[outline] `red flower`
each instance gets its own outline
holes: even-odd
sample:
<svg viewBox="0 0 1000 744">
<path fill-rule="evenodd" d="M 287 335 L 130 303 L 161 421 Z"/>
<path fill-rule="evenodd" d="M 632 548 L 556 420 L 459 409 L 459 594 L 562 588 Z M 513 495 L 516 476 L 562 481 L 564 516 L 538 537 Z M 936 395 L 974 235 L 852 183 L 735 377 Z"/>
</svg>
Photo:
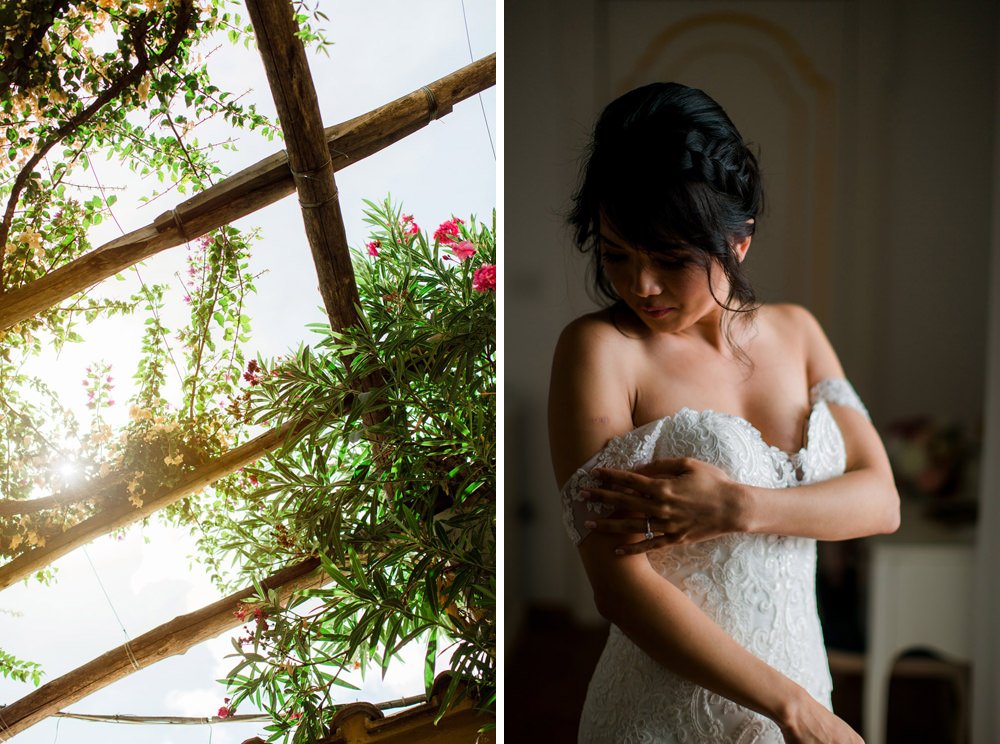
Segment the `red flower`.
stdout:
<svg viewBox="0 0 1000 744">
<path fill-rule="evenodd" d="M 491 264 L 484 264 L 474 271 L 472 286 L 476 292 L 496 291 L 496 266 Z"/>
<path fill-rule="evenodd" d="M 420 228 L 416 222 L 410 222 L 409 226 L 405 229 L 404 233 L 411 235 L 415 235 L 420 232 Z"/>
<path fill-rule="evenodd" d="M 435 240 L 444 243 L 454 242 L 454 238 L 460 237 L 460 231 L 458 225 L 461 220 L 453 219 L 444 222 L 438 227 L 433 236 Z"/>
<path fill-rule="evenodd" d="M 378 256 L 381 245 L 380 241 L 376 240 L 367 243 L 367 247 L 368 255 L 374 257 Z"/>
<path fill-rule="evenodd" d="M 224 705 L 219 708 L 217 715 L 221 718 L 225 718 L 229 717 L 234 714 L 228 707 Z"/>
<path fill-rule="evenodd" d="M 457 257 L 459 261 L 465 261 L 473 255 L 475 254 L 476 250 L 471 242 L 467 240 L 463 240 L 463 241 L 451 244 L 450 247 L 451 252 Z"/>
<path fill-rule="evenodd" d="M 414 219 L 412 215 L 403 215 L 402 218 L 402 222 L 405 226 L 405 224 L 413 221 L 413 219 Z"/>
</svg>

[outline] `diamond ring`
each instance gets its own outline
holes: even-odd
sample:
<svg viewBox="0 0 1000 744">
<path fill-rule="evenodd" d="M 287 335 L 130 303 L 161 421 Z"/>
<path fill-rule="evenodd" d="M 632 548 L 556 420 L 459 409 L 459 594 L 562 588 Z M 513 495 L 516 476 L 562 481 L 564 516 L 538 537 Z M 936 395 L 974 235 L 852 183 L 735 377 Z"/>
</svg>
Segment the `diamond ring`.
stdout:
<svg viewBox="0 0 1000 744">
<path fill-rule="evenodd" d="M 650 540 L 654 538 L 654 533 L 652 532 L 651 523 L 650 517 L 647 516 L 646 521 L 646 531 L 644 535 L 645 540 Z"/>
</svg>

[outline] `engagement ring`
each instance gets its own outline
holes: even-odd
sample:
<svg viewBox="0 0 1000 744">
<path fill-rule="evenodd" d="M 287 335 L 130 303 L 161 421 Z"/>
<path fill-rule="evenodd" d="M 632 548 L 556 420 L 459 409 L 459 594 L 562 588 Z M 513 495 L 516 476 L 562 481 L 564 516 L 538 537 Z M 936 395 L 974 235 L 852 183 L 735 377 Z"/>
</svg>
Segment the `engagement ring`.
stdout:
<svg viewBox="0 0 1000 744">
<path fill-rule="evenodd" d="M 651 528 L 651 522 L 650 517 L 646 517 L 646 531 L 644 537 L 646 541 L 653 539 L 654 535 Z"/>
</svg>

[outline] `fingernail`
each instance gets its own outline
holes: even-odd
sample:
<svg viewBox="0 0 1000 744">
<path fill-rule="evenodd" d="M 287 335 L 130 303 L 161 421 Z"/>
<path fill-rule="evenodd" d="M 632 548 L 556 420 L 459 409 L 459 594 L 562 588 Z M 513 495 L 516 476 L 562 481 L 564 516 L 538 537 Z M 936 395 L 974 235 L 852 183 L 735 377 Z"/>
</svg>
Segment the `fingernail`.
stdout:
<svg viewBox="0 0 1000 744">
<path fill-rule="evenodd" d="M 593 521 L 585 521 L 584 523 L 584 527 L 588 529 L 595 529 L 597 524 Z"/>
<path fill-rule="evenodd" d="M 592 494 L 589 490 L 580 490 L 580 495 L 583 499 L 588 500 L 591 498 Z"/>
</svg>

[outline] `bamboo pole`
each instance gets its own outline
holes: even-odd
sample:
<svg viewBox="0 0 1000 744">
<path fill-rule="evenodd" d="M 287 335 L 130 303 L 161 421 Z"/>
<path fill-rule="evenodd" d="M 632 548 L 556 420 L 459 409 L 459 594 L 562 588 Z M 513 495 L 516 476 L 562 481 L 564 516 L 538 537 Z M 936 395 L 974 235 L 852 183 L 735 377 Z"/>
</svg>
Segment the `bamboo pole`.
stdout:
<svg viewBox="0 0 1000 744">
<path fill-rule="evenodd" d="M 149 257 L 251 213 L 290 194 L 295 188 L 286 153 L 282 151 L 268 157 L 198 194 L 156 218 L 153 223 L 113 240 L 32 282 L 4 293 L 0 299 L 0 330 L 4 330 Z M 333 170 L 337 170 L 383 149 L 451 110 L 452 105 L 495 85 L 496 57 L 494 53 L 372 111 L 323 130 Z"/>
<path fill-rule="evenodd" d="M 240 603 L 256 595 L 256 587 L 250 586 L 189 614 L 179 616 L 44 685 L 8 706 L 0 708 L 0 741 L 5 741 L 71 704 L 144 667 L 168 657 L 184 653 L 196 644 L 215 637 L 242 623 L 233 613 Z M 324 584 L 329 578 L 323 573 L 315 574 L 320 565 L 319 559 L 311 558 L 279 571 L 261 583 L 264 590 L 274 589 L 283 603 L 294 591 Z"/>
<path fill-rule="evenodd" d="M 325 139 L 318 99 L 302 41 L 296 34 L 298 30 L 291 4 L 286 0 L 247 0 L 246 4 L 284 136 L 288 158 L 307 236 L 319 280 L 319 286 L 332 329 L 339 329 L 357 322 L 359 298 L 329 150 Z"/>
<path fill-rule="evenodd" d="M 101 511 L 64 531 L 48 536 L 44 547 L 35 548 L 22 554 L 0 567 L 0 591 L 28 576 L 78 547 L 114 530 L 138 521 L 254 461 L 281 445 L 293 429 L 293 424 L 289 423 L 261 435 L 188 473 L 180 483 L 144 500 L 142 507 L 136 508 L 128 499 L 128 494 L 123 487 L 121 492 L 108 496 L 108 503 Z"/>
</svg>

